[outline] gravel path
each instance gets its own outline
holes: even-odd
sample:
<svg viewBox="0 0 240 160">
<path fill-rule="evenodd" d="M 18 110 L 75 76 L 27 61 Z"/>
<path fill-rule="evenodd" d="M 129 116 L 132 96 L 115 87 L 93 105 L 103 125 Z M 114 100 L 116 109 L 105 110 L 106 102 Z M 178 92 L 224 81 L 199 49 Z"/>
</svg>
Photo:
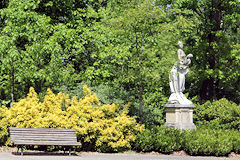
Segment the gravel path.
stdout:
<svg viewBox="0 0 240 160">
<path fill-rule="evenodd" d="M 0 160 L 240 160 L 236 158 L 228 158 L 220 157 L 222 158 L 214 157 L 202 157 L 182 156 L 162 155 L 161 154 L 157 155 L 145 154 L 137 154 L 133 153 L 121 154 L 112 154 L 92 153 L 81 153 L 77 155 L 77 154 L 70 156 L 65 155 L 56 153 L 55 154 L 43 153 L 34 153 L 30 152 L 25 154 L 24 156 L 16 155 L 15 155 L 11 153 L 1 152 L 0 155 Z"/>
</svg>

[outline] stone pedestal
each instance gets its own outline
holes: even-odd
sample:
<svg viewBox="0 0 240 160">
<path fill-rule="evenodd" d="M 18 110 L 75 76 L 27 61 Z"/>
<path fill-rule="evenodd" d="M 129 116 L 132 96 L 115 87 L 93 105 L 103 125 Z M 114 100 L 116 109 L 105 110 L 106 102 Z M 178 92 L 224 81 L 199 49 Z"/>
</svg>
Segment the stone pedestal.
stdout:
<svg viewBox="0 0 240 160">
<path fill-rule="evenodd" d="M 196 129 L 196 127 L 194 123 L 193 122 L 193 111 L 194 105 L 192 104 L 187 105 L 177 104 L 167 104 L 164 106 L 166 110 L 166 123 L 164 124 L 165 126 L 177 129 L 185 129 L 183 130 L 190 129 Z"/>
</svg>

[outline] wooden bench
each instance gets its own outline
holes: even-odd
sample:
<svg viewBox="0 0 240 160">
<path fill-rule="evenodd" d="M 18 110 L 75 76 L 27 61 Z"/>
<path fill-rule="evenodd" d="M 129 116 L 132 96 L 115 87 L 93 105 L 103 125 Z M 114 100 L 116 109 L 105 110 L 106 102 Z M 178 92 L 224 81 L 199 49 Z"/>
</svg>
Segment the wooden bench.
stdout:
<svg viewBox="0 0 240 160">
<path fill-rule="evenodd" d="M 73 129 L 64 129 L 44 128 L 21 128 L 11 127 L 9 128 L 10 132 L 10 136 L 11 142 L 12 143 L 18 147 L 18 150 L 21 146 L 21 155 L 23 155 L 23 146 L 29 145 L 44 146 L 62 146 L 68 148 L 69 148 L 69 155 L 71 155 L 71 148 L 74 146 L 79 146 L 82 144 L 81 143 L 77 141 L 76 131 Z"/>
</svg>

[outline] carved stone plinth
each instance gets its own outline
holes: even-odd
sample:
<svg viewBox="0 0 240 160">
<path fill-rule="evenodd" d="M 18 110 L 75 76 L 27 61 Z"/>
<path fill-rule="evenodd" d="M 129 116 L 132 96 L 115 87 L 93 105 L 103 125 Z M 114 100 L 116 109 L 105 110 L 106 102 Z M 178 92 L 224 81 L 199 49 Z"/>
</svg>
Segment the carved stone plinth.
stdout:
<svg viewBox="0 0 240 160">
<path fill-rule="evenodd" d="M 164 124 L 165 126 L 177 129 L 185 130 L 188 129 L 196 129 L 196 127 L 194 123 L 193 122 L 193 111 L 194 105 L 192 104 L 185 105 L 181 104 L 167 104 L 164 106 L 166 110 L 166 123 Z"/>
</svg>

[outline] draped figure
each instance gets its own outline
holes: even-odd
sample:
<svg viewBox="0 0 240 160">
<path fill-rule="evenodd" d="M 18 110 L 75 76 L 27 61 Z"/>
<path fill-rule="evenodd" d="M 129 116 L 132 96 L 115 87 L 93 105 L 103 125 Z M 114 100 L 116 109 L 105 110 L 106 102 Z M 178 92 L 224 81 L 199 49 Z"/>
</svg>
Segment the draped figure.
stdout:
<svg viewBox="0 0 240 160">
<path fill-rule="evenodd" d="M 169 104 L 192 104 L 192 102 L 186 98 L 183 92 L 185 89 L 185 76 L 189 71 L 189 66 L 191 62 L 190 58 L 194 57 L 193 56 L 192 54 L 189 54 L 186 56 L 183 50 L 183 43 L 179 41 L 178 44 L 179 48 L 177 52 L 178 59 L 172 68 L 169 76 L 170 82 L 171 96 L 170 94 L 169 101 L 168 99 Z"/>
</svg>

